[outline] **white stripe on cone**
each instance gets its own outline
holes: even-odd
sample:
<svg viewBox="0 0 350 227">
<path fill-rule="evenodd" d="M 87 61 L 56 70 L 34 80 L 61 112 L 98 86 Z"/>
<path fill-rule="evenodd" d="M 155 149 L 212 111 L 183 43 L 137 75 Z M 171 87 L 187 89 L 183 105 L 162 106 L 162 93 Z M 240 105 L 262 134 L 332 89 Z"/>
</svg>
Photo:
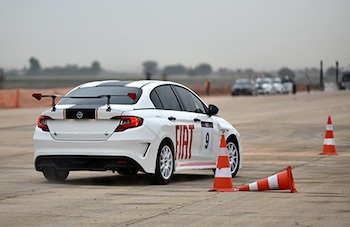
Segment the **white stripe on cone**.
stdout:
<svg viewBox="0 0 350 227">
<path fill-rule="evenodd" d="M 220 147 L 219 150 L 219 155 L 217 156 L 228 156 L 228 152 L 226 147 Z"/>
<path fill-rule="evenodd" d="M 326 131 L 333 131 L 333 128 L 331 124 L 327 124 L 326 129 Z"/>
<path fill-rule="evenodd" d="M 326 139 L 325 137 L 324 141 L 324 145 L 335 145 L 335 141 L 334 138 L 328 138 Z"/>
<path fill-rule="evenodd" d="M 229 178 L 233 177 L 231 175 L 231 168 L 220 168 L 222 169 L 216 168 L 215 175 L 215 177 L 222 178 Z"/>
<path fill-rule="evenodd" d="M 249 184 L 249 189 L 250 191 L 254 191 L 259 190 L 258 187 L 257 182 L 256 182 Z"/>
<path fill-rule="evenodd" d="M 278 187 L 279 187 L 277 174 L 274 175 L 269 177 L 268 176 L 268 180 L 269 188 L 272 189 L 278 189 Z"/>
</svg>

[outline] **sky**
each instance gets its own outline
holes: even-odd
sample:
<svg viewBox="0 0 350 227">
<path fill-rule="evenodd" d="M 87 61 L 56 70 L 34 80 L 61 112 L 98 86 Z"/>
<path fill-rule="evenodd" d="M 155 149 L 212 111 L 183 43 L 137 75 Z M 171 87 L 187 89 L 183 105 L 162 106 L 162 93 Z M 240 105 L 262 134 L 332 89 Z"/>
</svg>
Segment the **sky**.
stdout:
<svg viewBox="0 0 350 227">
<path fill-rule="evenodd" d="M 76 64 L 80 66 L 90 66 L 93 61 L 98 61 L 103 69 L 122 72 L 133 72 L 142 71 L 142 63 L 148 60 L 156 61 L 159 68 L 170 65 L 181 64 L 187 67 L 194 67 L 202 63 L 209 63 L 215 71 L 222 67 L 233 70 L 251 68 L 255 70 L 269 71 L 287 67 L 293 69 L 318 68 L 322 59 L 324 68 L 335 65 L 337 60 L 340 67 L 350 67 L 350 0 L 344 0 L 189 0 L 62 0 L 58 1 L 36 0 L 0 0 L 0 68 L 7 69 L 29 67 L 29 58 L 34 57 L 38 59 L 42 67 L 64 66 L 68 64 Z"/>
</svg>

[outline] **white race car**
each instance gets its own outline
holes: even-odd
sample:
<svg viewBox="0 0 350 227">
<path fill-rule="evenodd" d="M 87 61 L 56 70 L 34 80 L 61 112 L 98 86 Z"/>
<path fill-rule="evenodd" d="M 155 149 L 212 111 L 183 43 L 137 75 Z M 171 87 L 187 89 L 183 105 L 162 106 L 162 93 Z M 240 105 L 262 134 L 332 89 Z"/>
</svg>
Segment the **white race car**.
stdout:
<svg viewBox="0 0 350 227">
<path fill-rule="evenodd" d="M 66 96 L 33 94 L 34 98 L 52 97 L 52 108 L 44 111 L 40 117 L 33 137 L 35 152 L 34 157 L 36 171 L 42 171 L 46 179 L 50 181 L 63 181 L 68 177 L 69 171 L 87 170 L 96 171 L 116 171 L 120 174 L 133 175 L 140 171 L 147 173 L 152 183 L 159 184 L 165 184 L 171 181 L 174 172 L 187 169 L 216 169 L 221 135 L 224 134 L 228 148 L 232 177 L 236 175 L 242 162 L 242 149 L 240 143 L 240 135 L 232 125 L 217 115 L 219 109 L 214 105 L 207 106 L 194 92 L 182 85 L 174 82 L 145 80 L 141 81 L 123 81 L 111 80 L 85 83 L 71 90 Z M 55 105 L 55 97 L 63 99 Z"/>
<path fill-rule="evenodd" d="M 277 77 L 272 79 L 272 83 L 275 88 L 277 94 L 284 94 L 288 93 L 288 92 L 287 88 L 283 85 L 280 78 Z"/>
<path fill-rule="evenodd" d="M 258 78 L 256 79 L 256 83 L 257 93 L 260 94 L 276 94 L 276 89 L 273 84 L 271 78 Z"/>
</svg>

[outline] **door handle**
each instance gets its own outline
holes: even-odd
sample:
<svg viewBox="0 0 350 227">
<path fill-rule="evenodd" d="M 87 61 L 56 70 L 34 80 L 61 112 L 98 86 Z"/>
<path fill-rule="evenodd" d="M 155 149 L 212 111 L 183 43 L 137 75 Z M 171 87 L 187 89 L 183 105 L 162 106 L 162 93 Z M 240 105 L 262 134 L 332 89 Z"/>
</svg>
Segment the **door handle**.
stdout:
<svg viewBox="0 0 350 227">
<path fill-rule="evenodd" d="M 169 119 L 167 120 L 174 121 L 177 119 L 175 117 L 171 116 L 167 118 Z"/>
<path fill-rule="evenodd" d="M 196 122 L 200 122 L 201 120 L 197 118 L 194 118 L 195 123 Z"/>
</svg>

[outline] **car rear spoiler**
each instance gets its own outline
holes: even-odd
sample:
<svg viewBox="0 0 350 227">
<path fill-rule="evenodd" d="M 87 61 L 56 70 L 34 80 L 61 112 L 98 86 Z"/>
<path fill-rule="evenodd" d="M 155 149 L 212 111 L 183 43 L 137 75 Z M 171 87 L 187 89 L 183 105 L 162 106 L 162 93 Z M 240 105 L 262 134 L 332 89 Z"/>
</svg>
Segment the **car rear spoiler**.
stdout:
<svg viewBox="0 0 350 227">
<path fill-rule="evenodd" d="M 55 99 L 58 98 L 72 98 L 83 99 L 102 98 L 107 98 L 107 107 L 106 111 L 109 112 L 111 111 L 110 102 L 110 100 L 111 96 L 127 96 L 131 98 L 133 100 L 135 100 L 137 97 L 136 93 L 128 93 L 127 95 L 109 95 L 91 96 L 71 96 L 53 95 L 43 95 L 40 93 L 33 93 L 32 96 L 33 97 L 38 100 L 40 101 L 42 97 L 51 97 L 52 99 L 52 112 L 56 111 L 56 109 L 55 104 L 56 106 Z"/>
</svg>

